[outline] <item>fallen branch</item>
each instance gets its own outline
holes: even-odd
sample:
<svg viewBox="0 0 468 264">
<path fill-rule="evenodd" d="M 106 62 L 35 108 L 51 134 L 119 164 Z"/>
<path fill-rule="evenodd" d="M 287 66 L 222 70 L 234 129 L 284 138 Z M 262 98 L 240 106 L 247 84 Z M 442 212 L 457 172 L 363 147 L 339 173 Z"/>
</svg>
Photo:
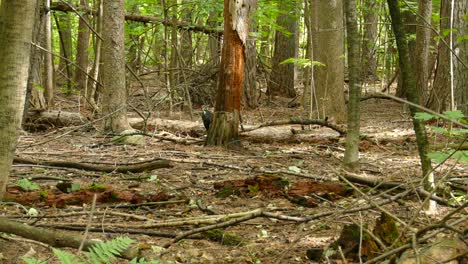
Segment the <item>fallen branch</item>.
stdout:
<svg viewBox="0 0 468 264">
<path fill-rule="evenodd" d="M 397 187 L 403 189 L 409 189 L 408 183 L 400 182 L 391 182 L 383 181 L 379 179 L 372 177 L 366 177 L 353 173 L 349 172 L 345 172 L 345 174 L 343 177 L 351 182 L 366 185 L 370 187 L 387 188 L 392 188 Z M 440 197 L 433 195 L 427 191 L 419 187 L 414 189 L 418 194 L 424 197 L 430 196 L 430 199 L 435 201 L 446 206 L 454 207 L 451 205 L 444 199 Z M 340 172 L 334 171 L 338 173 Z"/>
<path fill-rule="evenodd" d="M 164 244 L 162 247 L 167 248 L 184 238 L 197 233 L 206 232 L 206 231 L 225 227 L 234 225 L 243 222 L 262 216 L 263 209 L 257 209 L 246 215 L 245 216 L 226 221 L 218 224 L 210 225 L 199 228 L 193 229 L 186 232 L 180 234 L 171 241 Z"/>
<path fill-rule="evenodd" d="M 299 125 L 318 125 L 330 128 L 334 130 L 340 134 L 340 136 L 342 136 L 346 135 L 346 131 L 338 126 L 327 121 L 327 120 L 314 119 L 310 119 L 294 117 L 287 120 L 278 120 L 264 123 L 254 127 L 250 128 L 246 128 L 243 132 L 247 132 L 259 129 L 263 127 L 275 126 L 288 125 L 294 124 Z"/>
<path fill-rule="evenodd" d="M 122 173 L 131 172 L 135 173 L 154 170 L 155 169 L 173 167 L 168 160 L 156 159 L 151 160 L 143 162 L 129 164 L 113 165 L 100 165 L 67 161 L 58 161 L 54 160 L 48 161 L 36 160 L 27 158 L 15 157 L 14 159 L 14 163 L 30 164 L 41 165 L 45 165 L 55 167 L 64 167 L 71 168 L 80 169 L 88 171 L 111 172 L 117 172 Z"/>
<path fill-rule="evenodd" d="M 139 15 L 135 14 L 125 14 L 125 20 L 133 21 L 137 22 L 146 23 L 160 23 L 166 26 L 175 27 L 181 29 L 209 34 L 214 34 L 219 35 L 223 34 L 223 30 L 205 27 L 185 22 L 177 21 L 165 20 L 161 18 L 156 17 Z M 73 8 L 66 4 L 58 2 L 52 2 L 50 9 L 55 11 L 68 12 L 74 12 L 74 9 L 89 14 L 96 15 L 96 11 L 89 8 L 82 8 L 84 7 L 77 8 Z"/>
</svg>

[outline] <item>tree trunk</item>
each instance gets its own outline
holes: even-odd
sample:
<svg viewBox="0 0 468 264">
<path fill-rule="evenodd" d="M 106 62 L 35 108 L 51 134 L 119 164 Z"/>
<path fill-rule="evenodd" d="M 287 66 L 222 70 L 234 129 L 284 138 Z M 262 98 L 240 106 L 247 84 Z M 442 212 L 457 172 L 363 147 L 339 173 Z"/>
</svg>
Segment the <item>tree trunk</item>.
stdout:
<svg viewBox="0 0 468 264">
<path fill-rule="evenodd" d="M 125 78 L 125 70 L 124 21 L 124 0 L 116 0 L 114 1 L 103 1 L 103 29 L 107 29 L 102 32 L 103 41 L 102 58 L 103 65 L 102 69 L 103 93 L 103 105 L 104 127 L 105 131 L 121 132 L 130 128 L 127 118 L 127 94 Z"/>
<path fill-rule="evenodd" d="M 314 61 L 319 61 L 326 66 L 315 67 L 314 76 L 317 102 L 317 106 L 312 108 L 318 109 L 318 114 L 319 118 L 323 118 L 330 117 L 340 124 L 346 120 L 346 112 L 344 96 L 344 63 L 342 57 L 344 53 L 343 42 L 343 5 L 341 0 L 314 0 L 311 8 L 315 15 L 312 20 L 313 36 L 312 35 Z"/>
<path fill-rule="evenodd" d="M 411 63 L 412 69 L 416 69 L 416 55 L 415 57 L 416 51 L 416 39 L 413 37 L 416 33 L 416 21 L 417 15 L 408 10 L 402 12 L 402 20 L 405 27 L 406 37 L 408 44 L 410 60 L 408 61 Z M 398 80 L 397 88 L 396 92 L 396 96 L 403 98 L 406 97 L 406 89 L 408 88 L 403 85 L 402 75 L 400 73 Z M 408 0 L 408 2 L 413 2 L 413 4 L 416 4 L 416 0 Z"/>
<path fill-rule="evenodd" d="M 297 5 L 296 0 L 292 1 L 279 1 L 279 9 L 283 11 L 277 18 L 277 24 L 283 28 L 283 30 L 277 30 L 275 36 L 275 49 L 272 61 L 272 69 L 268 83 L 267 92 L 268 95 L 281 96 L 292 98 L 296 96 L 296 93 L 294 87 L 294 63 L 288 63 L 282 64 L 283 61 L 290 58 L 295 58 L 295 52 L 296 40 L 295 35 L 298 34 L 298 17 L 296 14 Z"/>
<path fill-rule="evenodd" d="M 450 62 L 449 58 L 450 54 L 450 50 L 448 46 L 447 46 L 450 41 L 449 36 L 445 36 L 443 39 L 439 40 L 437 58 L 437 64 L 435 72 L 434 81 L 432 89 L 428 97 L 426 104 L 427 107 L 437 112 L 442 112 L 448 109 L 448 101 L 450 93 Z M 445 32 L 450 29 L 450 0 L 442 0 L 440 10 L 440 32 Z"/>
<path fill-rule="evenodd" d="M 453 33 L 454 47 L 456 53 L 464 65 L 459 60 L 454 57 L 454 83 L 455 101 L 458 109 L 459 109 L 468 117 L 468 40 L 466 39 L 468 35 L 468 1 L 455 1 L 454 11 L 454 29 Z"/>
<path fill-rule="evenodd" d="M 218 65 L 220 61 L 220 36 L 217 34 L 211 34 L 209 35 L 208 44 L 209 58 L 211 62 L 215 65 Z M 208 26 L 211 28 L 215 28 L 218 26 L 216 20 L 217 14 L 213 12 L 211 12 L 207 21 Z"/>
<path fill-rule="evenodd" d="M 406 87 L 406 94 L 407 100 L 415 104 L 419 104 L 420 100 L 413 73 L 412 65 L 410 63 L 410 57 L 408 45 L 406 38 L 404 24 L 403 26 L 398 0 L 387 0 L 391 17 L 391 22 L 397 45 L 399 57 L 399 62 L 403 86 Z M 430 157 L 428 157 L 429 147 L 424 122 L 415 118 L 414 117 L 418 109 L 415 107 L 410 105 L 410 110 L 413 121 L 413 123 L 420 159 L 422 171 L 422 176 L 424 179 L 425 189 L 430 192 L 434 187 L 434 181 Z"/>
<path fill-rule="evenodd" d="M 54 89 L 55 85 L 54 74 L 53 59 L 53 55 L 49 53 L 45 53 L 44 67 L 45 67 L 44 73 L 45 83 L 45 94 L 47 106 L 49 108 L 53 106 Z M 45 13 L 45 18 L 44 41 L 45 45 L 44 47 L 48 50 L 52 51 L 52 33 L 51 16 L 51 12 L 49 11 Z M 50 6 L 50 0 L 45 0 L 45 10 L 49 10 Z"/>
<path fill-rule="evenodd" d="M 89 16 L 85 14 L 80 15 L 87 21 L 85 21 L 80 17 L 79 21 L 78 30 L 77 48 L 76 55 L 76 62 L 79 67 L 75 67 L 75 83 L 77 90 L 83 93 L 88 89 L 86 89 L 87 83 L 87 76 L 80 68 L 86 71 L 88 67 L 88 60 L 89 38 L 89 29 L 86 24 L 89 20 Z M 80 8 L 88 8 L 87 0 L 80 0 Z"/>
<path fill-rule="evenodd" d="M 206 141 L 206 145 L 222 145 L 227 146 L 232 144 L 239 145 L 239 133 L 238 129 L 239 125 L 240 107 L 244 74 L 245 53 L 244 52 L 246 41 L 248 34 L 248 18 L 250 6 L 250 1 L 234 0 L 224 0 L 224 38 L 219 78 L 214 117 L 209 129 Z"/>
<path fill-rule="evenodd" d="M 63 76 L 65 77 L 66 89 L 65 88 L 66 93 L 71 93 L 73 86 L 72 81 L 73 77 L 71 65 L 69 61 L 73 61 L 72 54 L 72 39 L 70 15 L 72 15 L 68 13 L 60 13 L 58 14 L 54 14 L 59 35 L 60 43 L 60 54 L 64 59 L 60 58 L 59 68 L 59 72 L 62 72 Z"/>
<path fill-rule="evenodd" d="M 431 36 L 431 28 L 430 22 L 432 18 L 432 0 L 419 0 L 419 15 L 417 19 L 416 40 L 415 65 L 416 81 L 417 89 L 420 96 L 421 102 L 425 102 L 427 97 L 428 90 L 429 72 L 429 52 Z"/>
<path fill-rule="evenodd" d="M 257 83 L 257 58 L 256 39 L 251 33 L 247 39 L 246 48 L 245 74 L 244 72 L 245 78 L 243 88 L 243 101 L 245 105 L 253 109 L 257 107 L 258 103 L 259 87 Z M 256 32 L 257 24 L 255 20 L 250 16 L 252 18 L 249 24 L 249 32 Z M 250 12 L 254 13 L 257 7 L 256 3 L 252 3 Z"/>
<path fill-rule="evenodd" d="M 171 36 L 170 55 L 169 76 L 169 82 L 170 90 L 174 90 L 175 88 L 179 82 L 179 75 L 177 70 L 179 66 L 178 63 L 178 57 L 177 59 L 178 53 L 178 37 L 177 32 L 178 30 L 176 26 L 175 26 L 171 28 Z M 174 22 L 177 21 L 177 15 L 178 11 L 177 4 L 177 0 L 173 0 L 173 2 L 168 1 L 172 7 L 171 9 L 172 13 L 172 19 Z"/>
<path fill-rule="evenodd" d="M 88 105 L 94 112 L 99 112 L 99 109 L 96 103 L 96 99 L 98 84 L 93 80 L 99 80 L 100 71 L 101 69 L 100 65 L 101 61 L 102 41 L 100 37 L 94 36 L 94 60 L 92 68 L 89 74 L 94 78 L 92 80 L 90 77 L 84 93 L 86 104 L 84 105 L 87 109 Z M 103 6 L 101 0 L 97 0 L 95 3 L 98 9 L 97 16 L 95 16 L 96 24 L 96 32 L 102 36 L 103 16 Z"/>
<path fill-rule="evenodd" d="M 309 110 L 309 118 L 311 118 L 312 113 L 312 109 L 310 108 L 313 104 L 311 100 L 312 99 L 313 91 L 312 86 L 313 82 L 312 77 L 314 67 L 311 66 L 304 69 L 303 81 L 304 91 L 303 89 L 302 104 L 305 110 Z M 305 58 L 311 61 L 313 60 L 312 37 L 312 28 L 311 21 L 313 18 L 313 13 L 310 9 L 310 0 L 304 0 L 304 21 L 307 33 L 306 38 L 306 45 Z"/>
<path fill-rule="evenodd" d="M 376 80 L 377 78 L 376 74 L 377 66 L 377 56 L 376 47 L 378 24 L 379 17 L 378 14 L 378 10 L 380 3 L 374 0 L 364 0 L 365 7 L 363 12 L 364 14 L 364 32 L 362 48 L 362 60 L 363 70 L 362 72 L 364 80 Z"/>
<path fill-rule="evenodd" d="M 23 120 L 24 121 L 29 108 L 38 109 L 46 109 L 47 107 L 46 101 L 44 95 L 44 90 L 39 88 L 44 86 L 43 78 L 42 73 L 44 68 L 43 59 L 49 54 L 37 49 L 31 49 L 30 65 L 27 88 L 27 93 L 25 103 L 24 113 Z M 45 13 L 39 11 L 44 9 L 44 5 L 45 1 L 37 1 L 37 5 L 35 15 L 35 21 L 37 21 L 34 26 L 33 33 L 33 42 L 43 47 L 45 41 L 44 37 L 45 21 Z"/>
<path fill-rule="evenodd" d="M 33 27 L 35 15 L 36 1 L 28 1 L 2 0 L 0 10 L 0 108 L 0 198 L 2 198 L 7 183 L 16 145 L 18 133 L 21 128 L 21 124 L 23 113 L 28 79 L 28 75 L 30 59 L 31 43 L 33 34 Z"/>
<path fill-rule="evenodd" d="M 347 33 L 349 84 L 349 99 L 348 103 L 346 147 L 344 158 L 344 165 L 346 169 L 355 172 L 359 171 L 359 155 L 360 121 L 360 107 L 361 87 L 359 78 L 360 74 L 359 65 L 360 61 L 359 54 L 359 38 L 357 22 L 356 7 L 356 0 L 345 0 L 346 24 Z"/>
<path fill-rule="evenodd" d="M 180 33 L 180 52 L 182 56 L 183 65 L 182 63 L 183 68 L 187 68 L 186 67 L 190 68 L 192 66 L 193 62 L 193 54 L 192 39 L 192 35 L 191 31 L 187 30 L 181 30 Z M 183 17 L 186 22 L 192 23 L 192 13 L 193 9 L 192 9 L 189 1 L 187 0 L 183 0 L 182 3 L 182 8 L 181 13 Z"/>
</svg>

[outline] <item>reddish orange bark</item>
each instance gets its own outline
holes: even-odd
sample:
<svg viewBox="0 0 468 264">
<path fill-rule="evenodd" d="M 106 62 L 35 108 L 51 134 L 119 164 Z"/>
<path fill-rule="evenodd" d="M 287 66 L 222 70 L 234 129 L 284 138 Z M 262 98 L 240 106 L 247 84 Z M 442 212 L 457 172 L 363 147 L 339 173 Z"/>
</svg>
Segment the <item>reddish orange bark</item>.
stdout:
<svg viewBox="0 0 468 264">
<path fill-rule="evenodd" d="M 219 78 L 218 89 L 216 100 L 215 111 L 235 112 L 234 110 L 240 111 L 240 107 L 242 91 L 242 86 L 244 78 L 244 69 L 245 59 L 244 46 L 237 32 L 233 29 L 232 16 L 229 10 L 229 2 L 233 0 L 224 0 L 224 42 L 222 50 L 221 63 L 221 69 Z"/>
</svg>

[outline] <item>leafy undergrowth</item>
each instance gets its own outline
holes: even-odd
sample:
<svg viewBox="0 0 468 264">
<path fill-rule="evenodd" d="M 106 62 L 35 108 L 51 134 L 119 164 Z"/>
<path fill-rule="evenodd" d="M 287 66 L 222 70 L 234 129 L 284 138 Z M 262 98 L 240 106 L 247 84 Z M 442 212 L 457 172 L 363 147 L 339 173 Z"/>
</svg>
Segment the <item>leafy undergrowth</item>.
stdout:
<svg viewBox="0 0 468 264">
<path fill-rule="evenodd" d="M 140 173 L 106 173 L 56 167 L 15 164 L 12 170 L 8 195 L 9 202 L 0 205 L 0 214 L 42 227 L 71 230 L 82 233 L 88 224 L 89 212 L 93 210 L 89 237 L 106 240 L 127 235 L 146 250 L 147 258 L 155 257 L 166 263 L 307 263 L 307 251 L 314 248 L 325 248 L 338 239 L 344 226 L 365 224 L 371 231 L 380 213 L 377 209 L 345 214 L 344 210 L 365 206 L 385 196 L 380 195 L 382 191 L 363 186 L 359 187 L 372 201 L 339 181 L 341 161 L 344 154 L 344 138 L 340 138 L 330 129 L 317 127 L 283 126 L 266 129 L 264 139 L 244 137 L 242 148 L 232 150 L 195 144 L 186 145 L 147 137 L 145 146 L 111 144 L 111 140 L 94 131 L 76 131 L 56 138 L 66 130 L 49 131 L 22 136 L 16 154 L 23 157 L 46 160 L 61 160 L 101 164 L 127 164 L 160 158 L 169 160 L 173 166 Z M 393 102 L 369 100 L 363 103 L 362 132 L 371 136 L 360 144 L 362 173 L 387 181 L 402 181 L 409 184 L 420 180 L 420 169 L 411 122 L 401 106 Z M 390 203 L 382 207 L 406 223 L 411 222 L 414 228 L 426 226 L 443 216 L 449 208 L 439 206 L 438 215 L 426 217 L 422 214 L 419 198 L 414 195 L 399 203 Z M 22 256 L 48 260 L 54 254 L 47 247 L 7 237 L 0 244 L 0 263 L 15 263 Z M 166 249 L 161 248 L 181 232 L 246 216 L 258 209 L 279 215 L 288 215 L 291 219 L 276 219 L 272 217 L 259 217 L 208 232 L 201 232 L 172 244 Z M 264 116 L 269 120 L 285 118 L 301 114 L 301 110 L 277 106 L 244 113 L 243 118 L 246 124 L 259 124 Z M 456 163 L 449 163 L 437 169 L 437 173 L 466 179 L 466 168 Z M 91 210 L 93 195 L 97 193 L 97 205 Z M 314 216 L 300 223 L 289 220 Z M 180 131 L 167 131 L 181 137 L 186 135 Z M 288 135 L 280 140 L 273 138 L 276 134 Z M 322 217 L 317 217 L 325 212 L 332 212 Z M 292 134 L 291 129 L 302 132 Z"/>
</svg>

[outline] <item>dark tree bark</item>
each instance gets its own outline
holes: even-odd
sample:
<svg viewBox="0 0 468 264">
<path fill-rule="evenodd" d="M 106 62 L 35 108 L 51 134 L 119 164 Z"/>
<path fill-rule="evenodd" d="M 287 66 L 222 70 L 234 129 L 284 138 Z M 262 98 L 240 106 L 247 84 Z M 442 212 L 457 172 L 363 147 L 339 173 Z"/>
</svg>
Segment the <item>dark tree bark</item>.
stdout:
<svg viewBox="0 0 468 264">
<path fill-rule="evenodd" d="M 0 117 L 0 199 L 2 198 L 7 184 L 12 163 L 18 135 L 21 125 L 25 101 L 28 78 L 33 27 L 35 15 L 36 1 L 2 0 L 0 8 Z"/>
<path fill-rule="evenodd" d="M 71 28 L 70 13 L 62 13 L 60 14 L 54 14 L 54 16 L 59 35 L 60 51 L 61 56 L 66 59 L 60 59 L 59 70 L 62 74 L 58 74 L 65 77 L 65 81 L 67 89 L 66 91 L 70 93 L 73 86 L 72 82 L 73 78 L 73 74 L 71 65 L 68 61 L 73 61 L 72 54 L 73 47 L 72 46 L 72 37 Z"/>
<path fill-rule="evenodd" d="M 192 32 L 184 29 L 180 31 L 180 52 L 182 59 L 182 65 L 184 68 L 187 67 L 191 67 L 193 63 L 193 53 Z M 184 20 L 190 23 L 192 23 L 192 11 L 193 11 L 191 7 L 190 1 L 186 0 L 182 0 L 182 8 L 181 13 L 184 18 Z"/>
<path fill-rule="evenodd" d="M 208 45 L 208 51 L 210 62 L 214 64 L 214 65 L 218 65 L 220 61 L 220 36 L 217 34 L 209 34 Z M 214 29 L 217 25 L 218 27 L 217 22 L 215 18 L 217 17 L 217 13 L 211 12 L 207 21 L 208 26 Z"/>
<path fill-rule="evenodd" d="M 295 58 L 296 54 L 295 53 L 296 40 L 295 35 L 298 34 L 298 17 L 296 13 L 297 5 L 296 0 L 292 1 L 279 1 L 279 8 L 282 12 L 277 19 L 277 24 L 281 26 L 285 30 L 277 30 L 275 36 L 275 46 L 274 55 L 272 59 L 272 69 L 269 80 L 267 90 L 267 95 L 282 96 L 291 98 L 297 96 L 294 87 L 294 63 L 288 63 L 282 64 L 283 61 L 290 58 Z"/>
<path fill-rule="evenodd" d="M 359 65 L 360 58 L 359 57 L 359 38 L 357 22 L 356 7 L 356 0 L 345 0 L 346 24 L 347 33 L 349 84 L 349 101 L 348 101 L 346 149 L 343 162 L 346 169 L 355 172 L 359 170 L 359 144 L 360 122 L 360 107 L 361 87 L 359 78 L 360 74 Z"/>
<path fill-rule="evenodd" d="M 76 62 L 79 67 L 75 67 L 75 80 L 76 88 L 83 93 L 87 90 L 87 75 L 81 69 L 87 70 L 88 66 L 88 61 L 89 39 L 89 29 L 87 23 L 89 20 L 89 16 L 86 14 L 81 14 L 82 17 L 79 18 L 78 33 L 77 45 L 76 58 Z M 80 7 L 87 8 L 88 6 L 87 0 L 80 0 Z"/>
<path fill-rule="evenodd" d="M 46 53 L 38 49 L 32 49 L 31 51 L 30 64 L 25 104 L 23 122 L 27 113 L 29 108 L 38 109 L 46 109 L 47 107 L 43 89 L 39 89 L 39 87 L 45 87 L 42 74 L 44 69 L 44 65 L 43 61 L 45 57 Z M 44 36 L 47 34 L 44 34 L 45 26 L 45 12 L 39 12 L 44 9 L 44 1 L 37 1 L 37 5 L 35 15 L 35 23 L 33 31 L 33 42 L 37 43 L 41 46 L 45 46 L 44 43 L 45 41 Z"/>
<path fill-rule="evenodd" d="M 417 16 L 409 10 L 404 10 L 406 11 L 402 11 L 402 22 L 405 26 L 406 38 L 408 43 L 410 63 L 411 63 L 412 69 L 416 69 L 416 39 L 413 37 L 410 38 L 409 36 L 415 36 L 417 27 L 416 26 L 416 20 Z M 403 98 L 406 97 L 406 88 L 403 84 L 402 75 L 399 75 L 396 93 L 396 96 Z M 416 3 L 416 0 L 407 0 L 410 2 Z"/>
<path fill-rule="evenodd" d="M 376 47 L 378 24 L 378 18 L 379 20 L 378 12 L 379 2 L 374 0 L 367 0 L 363 1 L 365 5 L 364 10 L 364 33 L 362 47 L 362 61 L 363 69 L 362 73 L 364 79 L 373 80 L 377 79 L 376 73 L 377 67 L 377 55 L 375 47 Z"/>
<path fill-rule="evenodd" d="M 442 112 L 448 109 L 449 104 L 450 86 L 450 63 L 449 59 L 450 55 L 450 48 L 447 46 L 450 41 L 449 36 L 445 36 L 443 39 L 439 40 L 437 56 L 437 64 L 434 77 L 433 87 L 429 94 L 426 104 L 428 108 L 437 112 Z M 442 0 L 440 10 L 440 32 L 445 32 L 450 29 L 450 0 Z"/>
<path fill-rule="evenodd" d="M 258 102 L 259 88 L 257 84 L 257 59 L 256 38 L 250 34 L 247 39 L 246 47 L 245 54 L 246 52 L 245 71 L 245 78 L 243 88 L 243 101 L 245 105 L 251 108 L 255 108 L 258 106 Z M 257 24 L 255 20 L 250 16 L 252 18 L 249 23 L 249 32 L 251 33 L 257 31 Z M 251 7 L 251 13 L 257 8 L 255 0 Z"/>
<path fill-rule="evenodd" d="M 454 58 L 454 82 L 455 102 L 457 106 L 464 114 L 468 116 L 468 41 L 466 38 L 468 35 L 468 1 L 455 1 L 454 10 L 454 35 L 453 39 L 454 43 L 454 47 L 460 60 Z"/>
<path fill-rule="evenodd" d="M 421 102 L 425 102 L 427 97 L 428 92 L 429 70 L 429 53 L 431 33 L 430 23 L 432 16 L 432 0 L 418 0 L 419 8 L 417 21 L 416 38 L 415 66 L 416 82 L 418 92 L 420 96 Z"/>
<path fill-rule="evenodd" d="M 250 0 L 224 0 L 224 37 L 220 70 L 214 117 L 209 129 L 206 141 L 206 145 L 222 145 L 226 146 L 239 144 L 239 130 L 238 132 L 240 113 L 240 107 L 244 75 L 245 53 L 244 54 L 246 40 L 248 35 L 248 16 L 250 12 Z"/>
<path fill-rule="evenodd" d="M 417 91 L 416 82 L 413 73 L 412 65 L 410 64 L 410 60 L 408 44 L 406 38 L 404 24 L 403 26 L 398 0 L 387 0 L 391 17 L 392 26 L 397 45 L 399 57 L 399 64 L 401 72 L 403 86 L 405 87 L 407 100 L 415 104 L 420 104 L 420 99 Z M 412 115 L 413 123 L 420 159 L 422 171 L 422 175 L 426 181 L 425 182 L 425 186 L 426 190 L 430 190 L 432 188 L 431 184 L 432 172 L 431 160 L 428 156 L 429 148 L 427 137 L 423 120 L 414 119 L 414 115 L 419 110 L 413 106 L 410 106 L 411 115 Z"/>
</svg>

